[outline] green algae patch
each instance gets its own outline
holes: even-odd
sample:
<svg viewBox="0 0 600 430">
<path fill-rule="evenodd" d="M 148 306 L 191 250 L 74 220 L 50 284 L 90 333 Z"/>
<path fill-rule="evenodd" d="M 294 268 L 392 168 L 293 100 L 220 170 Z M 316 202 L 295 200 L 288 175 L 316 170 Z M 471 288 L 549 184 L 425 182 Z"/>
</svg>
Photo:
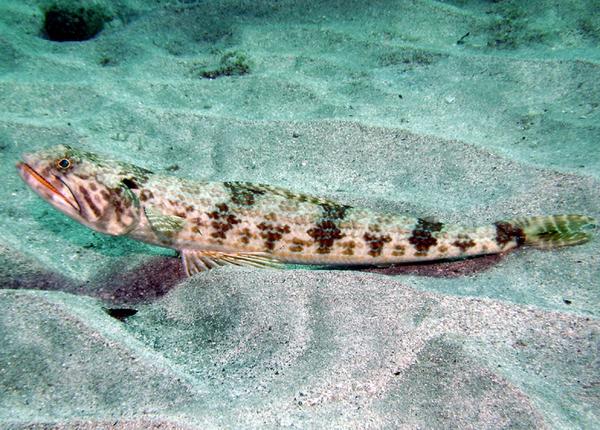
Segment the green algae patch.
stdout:
<svg viewBox="0 0 600 430">
<path fill-rule="evenodd" d="M 217 67 L 202 69 L 199 72 L 201 77 L 208 79 L 214 79 L 225 76 L 241 76 L 249 73 L 251 68 L 250 62 L 246 55 L 238 51 L 234 51 L 223 54 Z"/>
</svg>

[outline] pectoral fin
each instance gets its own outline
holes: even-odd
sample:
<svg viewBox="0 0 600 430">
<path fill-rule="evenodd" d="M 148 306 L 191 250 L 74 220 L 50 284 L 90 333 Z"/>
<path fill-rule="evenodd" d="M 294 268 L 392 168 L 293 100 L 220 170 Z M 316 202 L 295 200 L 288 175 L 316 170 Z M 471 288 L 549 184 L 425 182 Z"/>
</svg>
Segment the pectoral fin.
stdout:
<svg viewBox="0 0 600 430">
<path fill-rule="evenodd" d="M 139 204 L 139 200 L 137 197 L 131 190 L 131 189 L 125 186 L 122 186 L 121 191 L 123 198 L 127 199 L 128 200 L 137 208 L 139 208 L 140 202 Z"/>
<path fill-rule="evenodd" d="M 262 253 L 226 253 L 214 251 L 182 250 L 181 253 L 185 271 L 188 276 L 214 268 L 229 265 L 229 264 L 238 266 L 268 268 L 280 268 L 284 266 L 268 254 Z"/>
<path fill-rule="evenodd" d="M 165 215 L 153 207 L 145 207 L 144 211 L 152 229 L 158 236 L 168 236 L 177 233 L 182 230 L 185 224 L 186 220 L 180 217 L 172 215 Z"/>
</svg>

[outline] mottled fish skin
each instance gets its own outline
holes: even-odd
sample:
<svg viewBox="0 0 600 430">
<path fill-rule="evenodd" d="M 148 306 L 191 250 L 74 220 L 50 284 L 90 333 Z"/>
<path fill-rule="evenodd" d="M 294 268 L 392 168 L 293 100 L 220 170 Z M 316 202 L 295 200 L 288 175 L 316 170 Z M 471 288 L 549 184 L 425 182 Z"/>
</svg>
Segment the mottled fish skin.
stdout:
<svg viewBox="0 0 600 430">
<path fill-rule="evenodd" d="M 176 216 L 186 220 L 181 230 L 165 235 L 156 235 L 145 219 L 130 233 L 131 237 L 158 245 L 179 249 L 205 249 L 227 252 L 267 252 L 280 261 L 295 263 L 359 265 L 393 263 L 409 261 L 448 258 L 498 252 L 518 246 L 518 233 L 511 233 L 500 242 L 496 240 L 498 229 L 495 225 L 470 229 L 448 226 L 418 218 L 379 213 L 366 209 L 356 208 L 271 186 L 239 182 L 192 182 L 156 176 L 143 185 L 139 192 L 141 204 L 155 208 L 161 213 Z"/>
<path fill-rule="evenodd" d="M 549 217 L 525 218 L 519 221 L 502 221 L 479 227 L 448 225 L 429 219 L 405 216 L 358 208 L 272 186 L 241 182 L 201 182 L 160 175 L 139 167 L 63 145 L 28 155 L 17 166 L 23 178 L 35 191 L 61 211 L 94 230 L 113 235 L 123 235 L 152 244 L 184 251 L 235 254 L 261 254 L 280 262 L 325 265 L 376 265 L 455 258 L 504 252 L 531 241 L 526 232 L 544 223 L 553 223 L 553 229 L 561 222 L 571 229 L 571 244 L 584 242 L 589 236 L 572 239 L 582 225 L 593 222 L 592 218 L 576 215 Z M 569 217 L 579 217 L 576 227 Z"/>
</svg>

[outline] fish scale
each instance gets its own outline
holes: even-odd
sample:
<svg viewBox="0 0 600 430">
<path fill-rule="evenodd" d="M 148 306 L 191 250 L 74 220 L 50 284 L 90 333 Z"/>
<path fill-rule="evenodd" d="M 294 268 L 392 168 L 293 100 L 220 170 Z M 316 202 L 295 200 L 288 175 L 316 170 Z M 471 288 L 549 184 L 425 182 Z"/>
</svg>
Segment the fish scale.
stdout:
<svg viewBox="0 0 600 430">
<path fill-rule="evenodd" d="M 255 266 L 278 266 L 282 263 L 329 265 L 380 265 L 459 258 L 504 252 L 525 245 L 547 248 L 583 243 L 591 238 L 588 229 L 595 225 L 591 217 L 575 214 L 527 217 L 500 221 L 477 227 L 444 224 L 433 219 L 379 212 L 366 208 L 359 208 L 274 186 L 244 182 L 217 182 L 195 181 L 157 174 L 137 166 L 67 146 L 61 145 L 31 154 L 25 154 L 17 167 L 24 181 L 43 198 L 68 216 L 97 231 L 114 235 L 121 235 L 156 245 L 175 249 L 181 252 L 185 269 L 190 274 L 228 264 Z"/>
</svg>

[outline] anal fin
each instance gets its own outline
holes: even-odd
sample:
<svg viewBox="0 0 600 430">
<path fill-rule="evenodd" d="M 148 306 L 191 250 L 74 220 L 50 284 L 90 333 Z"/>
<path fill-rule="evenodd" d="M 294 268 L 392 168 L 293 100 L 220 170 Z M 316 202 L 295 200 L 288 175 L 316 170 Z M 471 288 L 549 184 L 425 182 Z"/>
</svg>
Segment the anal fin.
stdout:
<svg viewBox="0 0 600 430">
<path fill-rule="evenodd" d="M 183 249 L 181 253 L 185 271 L 188 276 L 215 268 L 230 265 L 249 267 L 268 268 L 281 268 L 284 266 L 279 261 L 273 258 L 268 254 L 259 252 L 255 253 L 250 252 L 230 253 L 215 251 Z"/>
</svg>

